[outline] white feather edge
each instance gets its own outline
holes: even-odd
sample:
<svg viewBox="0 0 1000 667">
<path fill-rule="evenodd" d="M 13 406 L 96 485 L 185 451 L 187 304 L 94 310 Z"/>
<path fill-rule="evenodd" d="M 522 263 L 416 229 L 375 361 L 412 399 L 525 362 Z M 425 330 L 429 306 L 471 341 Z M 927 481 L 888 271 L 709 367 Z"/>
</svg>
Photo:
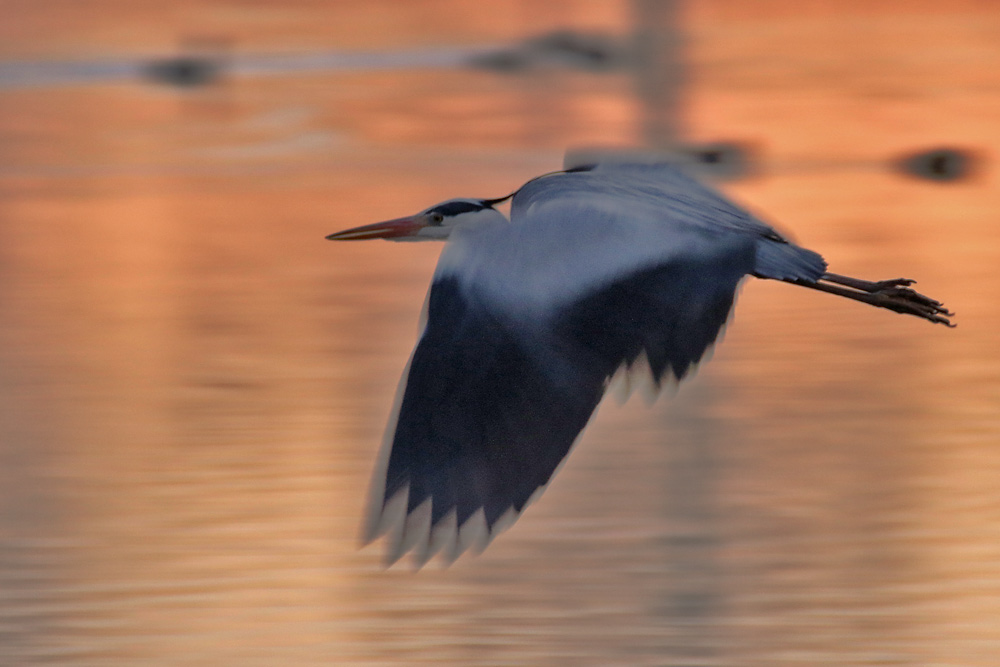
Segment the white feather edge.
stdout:
<svg viewBox="0 0 1000 667">
<path fill-rule="evenodd" d="M 701 357 L 690 365 L 683 378 L 679 378 L 669 369 L 658 382 L 653 376 L 652 369 L 645 350 L 641 351 L 638 357 L 630 364 L 623 364 L 609 380 L 606 392 L 611 394 L 619 405 L 623 405 L 638 391 L 648 406 L 656 402 L 660 396 L 665 394 L 670 397 L 676 394 L 681 383 L 696 376 L 702 366 L 713 358 L 716 347 L 722 342 L 729 327 L 734 320 L 737 300 L 746 282 L 745 278 L 737 284 L 733 302 L 725 320 L 712 343 L 707 346 Z"/>
<path fill-rule="evenodd" d="M 383 565 L 390 568 L 408 552 L 413 551 L 412 565 L 418 570 L 440 553 L 442 565 L 449 566 L 468 550 L 477 555 L 485 550 L 496 536 L 511 527 L 529 506 L 536 502 L 565 463 L 568 455 L 559 464 L 550 477 L 550 482 L 536 488 L 519 512 L 511 506 L 494 523 L 491 530 L 487 525 L 484 509 L 478 508 L 461 526 L 457 525 L 456 510 L 451 510 L 435 525 L 431 527 L 432 499 L 427 499 L 407 515 L 409 487 L 403 487 L 382 505 L 381 500 L 384 491 L 384 474 L 375 477 L 362 539 L 364 545 L 384 535 L 386 540 L 383 556 Z"/>
<path fill-rule="evenodd" d="M 510 528 L 530 506 L 538 500 L 568 459 L 568 454 L 554 470 L 547 483 L 536 488 L 519 512 L 511 506 L 494 523 L 491 530 L 487 525 L 484 509 L 478 508 L 461 526 L 457 525 L 456 510 L 451 510 L 435 525 L 431 527 L 432 499 L 427 499 L 411 513 L 406 514 L 409 491 L 408 487 L 402 488 L 387 501 L 375 517 L 369 516 L 369 525 L 376 526 L 374 531 L 365 533 L 367 543 L 385 534 L 387 539 L 383 557 L 384 567 L 390 567 L 412 550 L 412 566 L 418 570 L 439 554 L 442 565 L 446 567 L 452 564 L 467 551 L 477 555 L 484 551 L 496 536 Z M 570 448 L 575 447 L 579 437 Z"/>
<path fill-rule="evenodd" d="M 555 468 L 548 482 L 535 490 L 519 512 L 511 506 L 494 524 L 492 530 L 487 526 L 484 510 L 480 508 L 459 527 L 454 509 L 431 527 L 432 498 L 427 499 L 407 515 L 409 485 L 404 486 L 387 501 L 383 502 L 387 469 L 400 409 L 413 357 L 412 353 L 402 374 L 374 470 L 362 530 L 362 547 L 389 533 L 383 559 L 385 567 L 391 566 L 409 551 L 413 551 L 413 566 L 419 570 L 440 552 L 445 566 L 450 565 L 470 548 L 477 554 L 482 552 L 497 535 L 511 527 L 529 506 L 538 500 L 566 462 L 586 428 L 577 436 L 566 455 Z M 670 371 L 658 384 L 654 379 L 647 355 L 644 350 L 631 365 L 623 365 L 609 380 L 608 389 L 622 405 L 638 388 L 647 405 L 651 405 L 663 391 L 674 395 L 681 381 Z M 700 359 L 691 365 L 684 379 L 693 377 L 702 365 L 713 357 L 715 348 L 723 339 L 734 318 L 736 301 L 746 281 L 742 279 L 737 286 L 733 304 L 714 341 L 708 346 Z M 426 324 L 426 314 L 429 292 L 420 321 L 421 337 Z"/>
<path fill-rule="evenodd" d="M 415 351 L 416 344 L 403 370 L 398 384 L 393 403 L 372 473 L 360 539 L 361 546 L 365 546 L 387 532 L 398 521 L 389 510 L 393 504 L 402 493 L 397 492 L 388 502 L 384 501 L 386 477 L 393 441 Z M 426 327 L 430 293 L 428 288 L 419 320 L 418 343 Z M 408 495 L 408 488 L 403 488 L 402 511 L 405 515 L 406 499 Z"/>
</svg>

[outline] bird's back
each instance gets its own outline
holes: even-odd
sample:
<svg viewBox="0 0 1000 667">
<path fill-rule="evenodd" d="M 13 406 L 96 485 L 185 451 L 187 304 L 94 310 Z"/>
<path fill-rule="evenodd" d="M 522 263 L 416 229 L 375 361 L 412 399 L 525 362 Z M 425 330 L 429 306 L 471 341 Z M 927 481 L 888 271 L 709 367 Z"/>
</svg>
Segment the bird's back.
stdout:
<svg viewBox="0 0 1000 667">
<path fill-rule="evenodd" d="M 760 277 L 784 280 L 818 280 L 827 266 L 820 255 L 796 245 L 785 235 L 711 188 L 685 173 L 680 167 L 669 163 L 602 163 L 540 177 L 525 184 L 512 198 L 511 219 L 515 223 L 531 219 L 533 211 L 543 206 L 550 210 L 560 206 L 586 207 L 598 211 L 613 212 L 633 220 L 654 220 L 678 230 L 700 230 L 714 236 L 734 234 L 750 236 L 756 240 L 757 261 L 753 273 Z"/>
</svg>

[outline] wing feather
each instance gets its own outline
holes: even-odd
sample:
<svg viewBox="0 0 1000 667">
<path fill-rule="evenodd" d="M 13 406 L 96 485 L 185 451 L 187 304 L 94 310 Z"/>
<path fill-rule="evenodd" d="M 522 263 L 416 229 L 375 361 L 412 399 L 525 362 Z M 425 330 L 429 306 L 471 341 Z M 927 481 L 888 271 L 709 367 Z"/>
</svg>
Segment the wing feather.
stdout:
<svg viewBox="0 0 1000 667">
<path fill-rule="evenodd" d="M 545 320 L 512 317 L 508 303 L 502 307 L 449 271 L 437 278 L 430 293 L 427 325 L 410 361 L 397 417 L 384 444 L 389 450 L 383 476 L 374 481 L 369 536 L 390 532 L 389 562 L 413 549 L 419 566 L 440 549 L 448 561 L 475 544 L 483 547 L 498 532 L 514 521 L 550 480 L 590 418 L 618 367 L 647 359 L 658 384 L 668 373 L 681 379 L 715 339 L 732 306 L 736 286 L 753 265 L 753 243 L 736 237 L 716 241 L 713 251 L 671 256 L 664 264 L 636 270 L 559 307 Z"/>
</svg>

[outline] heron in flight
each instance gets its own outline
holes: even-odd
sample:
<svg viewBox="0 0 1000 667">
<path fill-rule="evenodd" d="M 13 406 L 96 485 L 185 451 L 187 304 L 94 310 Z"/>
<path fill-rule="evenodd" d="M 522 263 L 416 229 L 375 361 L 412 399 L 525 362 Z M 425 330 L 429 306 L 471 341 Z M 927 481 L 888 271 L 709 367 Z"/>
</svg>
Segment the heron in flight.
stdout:
<svg viewBox="0 0 1000 667">
<path fill-rule="evenodd" d="M 451 199 L 411 216 L 333 233 L 328 240 L 388 239 L 397 241 L 448 240 L 435 272 L 426 307 L 426 323 L 402 379 L 373 481 L 363 538 L 368 542 L 388 533 L 387 563 L 412 550 L 418 567 L 440 551 L 448 563 L 470 547 L 483 548 L 541 493 L 592 415 L 614 376 L 644 373 L 656 387 L 668 379 L 681 380 L 717 338 L 730 313 L 738 285 L 746 276 L 783 281 L 951 326 L 944 305 L 913 290 L 908 278 L 872 282 L 830 273 L 821 255 L 799 246 L 761 220 L 671 164 L 600 163 L 547 174 L 531 180 L 510 195 L 496 199 Z M 510 199 L 509 218 L 495 207 Z"/>
</svg>

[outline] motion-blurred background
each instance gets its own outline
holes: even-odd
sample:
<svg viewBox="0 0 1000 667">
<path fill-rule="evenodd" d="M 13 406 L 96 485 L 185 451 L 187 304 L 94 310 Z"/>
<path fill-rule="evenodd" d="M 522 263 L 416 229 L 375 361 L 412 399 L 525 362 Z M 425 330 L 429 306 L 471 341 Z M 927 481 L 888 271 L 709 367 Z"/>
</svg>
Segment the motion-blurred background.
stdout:
<svg viewBox="0 0 1000 667">
<path fill-rule="evenodd" d="M 5 0 L 0 3 L 0 665 L 1000 665 L 1000 176 L 1000 12 L 993 1 L 492 0 L 488 2 L 373 0 Z M 782 284 L 749 283 L 715 359 L 668 401 L 604 405 L 544 498 L 481 556 L 413 573 L 404 565 L 383 572 L 377 546 L 358 551 L 356 536 L 370 470 L 440 245 L 327 244 L 330 231 L 409 213 L 451 196 L 497 196 L 562 163 L 564 151 L 596 147 L 670 148 L 682 145 L 730 193 L 826 256 L 835 271 L 875 279 L 908 276 L 960 314 L 955 331 Z"/>
</svg>

